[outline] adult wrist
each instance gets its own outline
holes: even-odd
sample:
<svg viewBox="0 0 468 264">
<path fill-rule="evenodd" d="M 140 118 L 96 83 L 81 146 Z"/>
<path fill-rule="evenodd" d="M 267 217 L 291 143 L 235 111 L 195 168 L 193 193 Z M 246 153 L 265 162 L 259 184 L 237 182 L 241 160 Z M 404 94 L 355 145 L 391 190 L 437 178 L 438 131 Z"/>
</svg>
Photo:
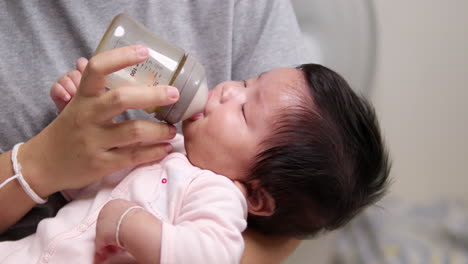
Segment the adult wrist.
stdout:
<svg viewBox="0 0 468 264">
<path fill-rule="evenodd" d="M 59 190 L 56 186 L 56 183 L 52 180 L 51 180 L 46 168 L 47 162 L 46 154 L 42 148 L 36 145 L 35 138 L 34 138 L 29 141 L 24 143 L 19 150 L 17 157 L 18 162 L 21 164 L 21 168 L 24 179 L 27 181 L 32 190 L 40 197 L 44 199 L 48 199 L 46 198 Z"/>
</svg>

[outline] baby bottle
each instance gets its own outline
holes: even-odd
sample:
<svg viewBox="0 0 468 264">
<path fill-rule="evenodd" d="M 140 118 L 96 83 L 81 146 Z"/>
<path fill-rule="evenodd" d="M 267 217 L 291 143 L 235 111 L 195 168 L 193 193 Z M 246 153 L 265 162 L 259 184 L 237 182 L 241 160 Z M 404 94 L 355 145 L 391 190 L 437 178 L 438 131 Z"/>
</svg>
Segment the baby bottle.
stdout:
<svg viewBox="0 0 468 264">
<path fill-rule="evenodd" d="M 144 110 L 149 113 L 155 112 L 158 119 L 166 121 L 169 123 L 175 123 L 188 118 L 194 114 L 202 111 L 207 100 L 208 90 L 203 66 L 196 61 L 191 55 L 187 54 L 184 50 L 161 39 L 156 36 L 142 25 L 125 14 L 119 14 L 114 18 L 100 42 L 94 54 L 120 47 L 139 44 L 146 46 L 149 50 L 149 56 L 147 60 L 141 63 L 121 70 L 111 74 L 107 78 L 107 88 L 112 89 L 124 86 L 142 86 L 171 85 L 176 87 L 179 91 L 179 100 L 175 104 Z"/>
</svg>

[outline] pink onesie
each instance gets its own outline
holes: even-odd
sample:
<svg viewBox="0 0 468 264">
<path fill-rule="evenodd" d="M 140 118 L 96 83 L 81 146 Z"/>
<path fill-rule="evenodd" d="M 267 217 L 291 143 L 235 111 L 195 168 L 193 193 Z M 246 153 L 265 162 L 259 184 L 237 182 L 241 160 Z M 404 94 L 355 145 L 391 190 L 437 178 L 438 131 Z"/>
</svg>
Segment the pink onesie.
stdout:
<svg viewBox="0 0 468 264">
<path fill-rule="evenodd" d="M 108 176 L 101 181 L 78 192 L 66 192 L 67 196 L 80 194 L 79 198 L 69 203 L 59 211 L 56 217 L 46 219 L 40 222 L 36 233 L 19 241 L 0 242 L 0 263 L 92 263 L 94 255 L 94 244 L 96 221 L 100 210 L 108 200 L 119 198 L 126 199 L 137 203 L 162 221 L 161 254 L 161 263 L 239 263 L 243 252 L 244 245 L 241 233 L 246 228 L 247 205 L 243 195 L 230 179 L 207 170 L 202 170 L 192 165 L 181 151 L 169 155 L 161 161 L 143 165 L 130 170 L 124 170 Z M 177 136 L 174 144 L 181 146 L 182 136 Z"/>
</svg>

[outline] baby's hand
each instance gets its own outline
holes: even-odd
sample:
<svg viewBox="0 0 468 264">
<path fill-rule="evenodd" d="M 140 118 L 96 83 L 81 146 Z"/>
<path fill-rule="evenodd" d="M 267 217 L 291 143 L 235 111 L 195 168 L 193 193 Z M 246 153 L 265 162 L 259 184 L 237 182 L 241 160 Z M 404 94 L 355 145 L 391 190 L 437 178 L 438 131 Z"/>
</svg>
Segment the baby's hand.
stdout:
<svg viewBox="0 0 468 264">
<path fill-rule="evenodd" d="M 82 74 L 86 66 L 88 61 L 84 58 L 77 59 L 76 67 L 77 69 L 69 72 L 59 78 L 52 86 L 50 91 L 50 95 L 56 106 L 59 112 L 61 112 L 76 93 L 81 81 Z"/>
<path fill-rule="evenodd" d="M 120 199 L 116 199 L 108 202 L 100 211 L 96 225 L 95 251 L 95 256 L 96 262 L 103 261 L 110 257 L 112 255 L 118 253 L 123 250 L 117 246 L 116 235 L 117 226 L 121 217 L 127 209 L 137 204 L 126 200 Z"/>
</svg>

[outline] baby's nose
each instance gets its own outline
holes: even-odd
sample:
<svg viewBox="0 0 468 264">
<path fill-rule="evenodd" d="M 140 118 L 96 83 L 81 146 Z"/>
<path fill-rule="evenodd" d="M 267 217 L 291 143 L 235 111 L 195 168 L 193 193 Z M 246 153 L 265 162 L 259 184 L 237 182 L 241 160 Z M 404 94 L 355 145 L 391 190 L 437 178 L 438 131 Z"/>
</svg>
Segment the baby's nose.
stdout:
<svg viewBox="0 0 468 264">
<path fill-rule="evenodd" d="M 230 84 L 223 87 L 221 97 L 221 103 L 225 103 L 233 99 L 245 100 L 245 93 L 244 88 L 238 85 L 233 84 L 233 85 Z"/>
</svg>

